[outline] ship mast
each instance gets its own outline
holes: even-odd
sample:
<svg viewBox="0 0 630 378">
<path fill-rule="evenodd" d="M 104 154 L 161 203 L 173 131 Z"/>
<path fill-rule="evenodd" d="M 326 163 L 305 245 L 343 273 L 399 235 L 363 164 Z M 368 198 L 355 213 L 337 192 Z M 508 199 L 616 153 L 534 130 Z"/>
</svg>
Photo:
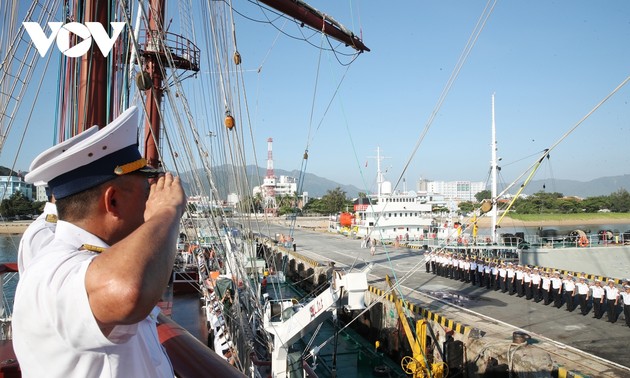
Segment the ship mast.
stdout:
<svg viewBox="0 0 630 378">
<path fill-rule="evenodd" d="M 376 156 L 377 164 L 377 197 L 379 201 L 380 201 L 382 193 L 382 189 L 381 187 L 384 180 L 383 181 L 383 176 L 381 170 L 381 163 L 382 159 L 380 155 L 380 147 L 377 147 L 377 158 Z"/>
<path fill-rule="evenodd" d="M 158 148 L 160 135 L 161 113 L 160 114 L 161 101 L 163 96 L 162 83 L 163 78 L 159 63 L 159 58 L 160 54 L 145 54 L 146 62 L 145 67 L 151 79 L 152 87 L 146 90 L 146 100 L 147 116 L 145 127 L 145 157 L 149 166 L 160 169 L 161 165 Z M 147 37 L 148 45 L 158 49 L 162 48 L 163 33 L 162 26 L 164 23 L 164 0 L 150 0 L 149 27 L 147 31 Z"/>
<path fill-rule="evenodd" d="M 107 102 L 108 75 L 107 58 L 100 53 L 93 50 L 85 54 L 81 59 L 81 63 L 79 89 L 77 99 L 78 103 L 77 114 L 77 133 L 84 131 L 94 125 L 98 125 L 100 129 L 108 123 L 107 117 L 111 108 Z M 100 22 L 105 28 L 109 28 L 108 11 L 108 2 L 104 1 L 86 1 L 84 5 L 84 22 Z"/>
<path fill-rule="evenodd" d="M 492 96 L 492 113 L 491 152 L 491 188 L 492 208 L 490 213 L 491 215 L 491 226 L 492 242 L 495 243 L 497 242 L 497 176 L 498 169 L 497 162 L 497 148 L 496 133 L 495 116 L 494 93 Z"/>
</svg>

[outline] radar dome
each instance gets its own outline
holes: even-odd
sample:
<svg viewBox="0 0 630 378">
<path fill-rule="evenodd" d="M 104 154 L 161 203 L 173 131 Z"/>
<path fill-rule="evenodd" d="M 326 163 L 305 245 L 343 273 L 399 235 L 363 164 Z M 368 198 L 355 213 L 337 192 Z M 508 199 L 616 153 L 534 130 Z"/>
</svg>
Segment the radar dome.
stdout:
<svg viewBox="0 0 630 378">
<path fill-rule="evenodd" d="M 392 193 L 392 186 L 391 182 L 387 181 L 383 181 L 381 185 L 381 193 L 385 195 L 388 195 Z"/>
</svg>

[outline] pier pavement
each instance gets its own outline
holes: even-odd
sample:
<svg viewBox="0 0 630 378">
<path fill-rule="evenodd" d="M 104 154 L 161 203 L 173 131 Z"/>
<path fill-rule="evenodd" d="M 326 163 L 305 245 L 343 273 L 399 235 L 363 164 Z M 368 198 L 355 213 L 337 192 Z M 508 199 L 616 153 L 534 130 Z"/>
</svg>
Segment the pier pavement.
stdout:
<svg viewBox="0 0 630 378">
<path fill-rule="evenodd" d="M 594 376 L 630 377 L 630 355 L 627 351 L 630 346 L 630 328 L 626 326 L 622 314 L 617 323 L 611 324 L 602 319 L 592 319 L 592 311 L 584 317 L 578 311 L 568 312 L 564 306 L 559 309 L 499 292 L 485 289 L 425 272 L 423 252 L 415 249 L 378 246 L 375 255 L 371 257 L 369 249 L 361 248 L 361 241 L 336 234 L 308 231 L 295 228 L 293 233 L 298 253 L 321 263 L 334 262 L 337 267 L 346 268 L 353 266 L 359 268 L 368 263 L 374 263 L 369 284 L 387 290 L 384 278 L 386 274 L 398 280 L 401 285 L 402 297 L 432 311 L 440 313 L 453 320 L 479 329 L 493 337 L 511 339 L 514 331 L 523 331 L 529 334 L 538 346 L 548 351 L 554 360 L 571 362 L 570 369 Z M 290 223 L 286 221 L 285 225 L 269 225 L 265 232 L 272 236 L 278 233 L 289 234 Z"/>
</svg>

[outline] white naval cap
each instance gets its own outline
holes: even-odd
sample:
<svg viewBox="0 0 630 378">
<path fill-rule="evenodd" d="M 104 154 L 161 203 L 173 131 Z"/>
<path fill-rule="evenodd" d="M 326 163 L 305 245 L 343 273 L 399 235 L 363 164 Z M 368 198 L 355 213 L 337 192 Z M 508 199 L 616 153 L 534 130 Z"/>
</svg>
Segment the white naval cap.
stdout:
<svg viewBox="0 0 630 378">
<path fill-rule="evenodd" d="M 125 111 L 107 126 L 87 136 L 66 150 L 51 159 L 40 164 L 25 177 L 25 181 L 30 183 L 41 182 L 46 182 L 57 200 L 83 191 L 99 185 L 122 175 L 134 172 L 144 172 L 150 174 L 157 174 L 157 170 L 146 166 L 146 160 L 142 158 L 138 149 L 137 137 L 138 113 L 137 109 L 134 105 Z M 42 155 L 46 154 L 48 150 L 35 158 L 34 163 L 42 159 Z"/>
<path fill-rule="evenodd" d="M 92 127 L 66 140 L 51 147 L 38 155 L 31 163 L 29 168 L 29 172 L 36 170 L 41 165 L 62 154 L 71 147 L 97 132 L 99 128 L 96 126 L 92 126 Z M 33 183 L 36 186 L 43 186 L 47 185 L 47 182 L 43 181 L 37 181 Z"/>
</svg>

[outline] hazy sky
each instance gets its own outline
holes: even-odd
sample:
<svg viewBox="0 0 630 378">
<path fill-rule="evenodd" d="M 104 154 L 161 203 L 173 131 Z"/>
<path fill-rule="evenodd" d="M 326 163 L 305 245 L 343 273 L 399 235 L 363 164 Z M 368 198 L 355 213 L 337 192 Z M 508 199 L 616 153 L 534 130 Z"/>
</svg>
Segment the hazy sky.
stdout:
<svg viewBox="0 0 630 378">
<path fill-rule="evenodd" d="M 288 170 L 301 169 L 304 150 L 309 149 L 307 172 L 363 188 L 374 188 L 376 147 L 380 147 L 384 156 L 383 167 L 388 169 L 387 178 L 396 181 L 428 124 L 427 131 L 405 175 L 408 187 L 422 179 L 487 181 L 490 155 L 491 97 L 495 93 L 497 135 L 502 181 L 511 181 L 535 161 L 544 149 L 553 145 L 630 75 L 630 1 L 498 1 L 447 94 L 442 94 L 488 2 L 472 0 L 450 1 L 343 2 L 313 1 L 309 3 L 362 36 L 371 51 L 361 55 L 348 67 L 338 64 L 350 62 L 350 57 L 320 52 L 321 37 L 303 29 L 311 44 L 279 34 L 278 27 L 291 36 L 303 37 L 295 24 L 279 19 L 270 24 L 253 22 L 236 14 L 238 46 L 243 60 L 258 165 L 265 167 L 267 137 L 274 138 L 274 167 Z M 540 168 L 535 179 L 574 179 L 584 181 L 599 177 L 630 173 L 630 85 L 624 86 L 551 152 L 551 159 Z M 30 134 L 15 168 L 26 170 L 33 157 L 53 141 L 50 133 Z M 274 19 L 272 13 L 263 13 L 254 3 L 235 1 L 235 9 L 255 20 Z M 36 115 L 42 123 L 51 123 L 50 104 L 41 105 Z M 0 157 L 0 165 L 11 166 L 15 153 L 7 147 Z M 441 98 L 443 103 L 430 124 L 429 119 Z M 11 145 L 22 135 L 13 134 Z M 352 53 L 348 48 L 337 48 L 340 52 Z"/>
</svg>

